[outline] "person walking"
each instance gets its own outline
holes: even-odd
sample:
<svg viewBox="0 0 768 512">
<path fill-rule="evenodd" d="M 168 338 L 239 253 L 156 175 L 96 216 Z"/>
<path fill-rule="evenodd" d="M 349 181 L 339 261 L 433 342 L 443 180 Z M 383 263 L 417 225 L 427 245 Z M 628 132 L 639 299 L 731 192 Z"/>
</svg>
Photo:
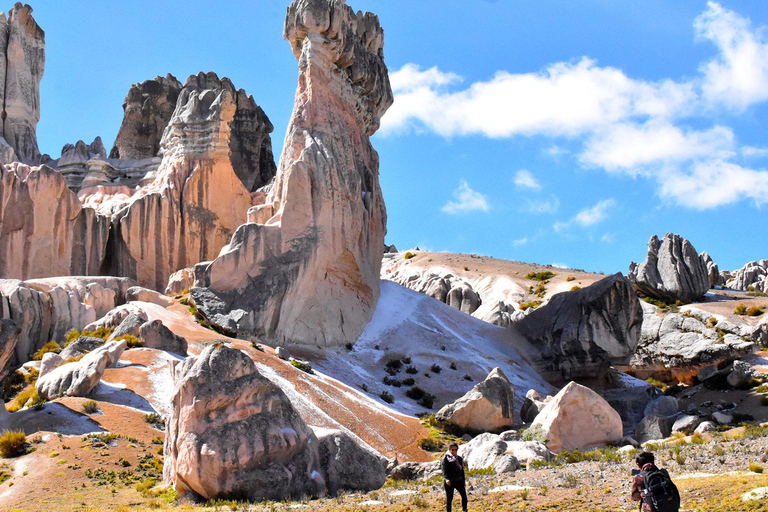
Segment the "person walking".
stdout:
<svg viewBox="0 0 768 512">
<path fill-rule="evenodd" d="M 449 452 L 443 457 L 441 465 L 442 473 L 444 480 L 444 487 L 446 495 L 446 511 L 451 512 L 452 508 L 452 503 L 454 495 L 454 491 L 458 491 L 461 498 L 463 512 L 467 512 L 467 497 L 465 485 L 465 480 L 464 463 L 463 458 L 458 455 L 458 444 L 452 443 L 449 447 Z"/>
</svg>

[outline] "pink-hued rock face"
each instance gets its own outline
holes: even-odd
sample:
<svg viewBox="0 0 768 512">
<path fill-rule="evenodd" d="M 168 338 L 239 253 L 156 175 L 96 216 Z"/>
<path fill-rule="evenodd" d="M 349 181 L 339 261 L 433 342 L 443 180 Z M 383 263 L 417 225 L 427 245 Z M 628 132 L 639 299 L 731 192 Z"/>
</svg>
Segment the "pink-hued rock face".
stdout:
<svg viewBox="0 0 768 512">
<path fill-rule="evenodd" d="M 36 135 L 36 126 L 40 117 L 40 102 L 39 85 L 44 71 L 45 57 L 44 51 L 45 35 L 32 16 L 32 7 L 17 2 L 8 14 L 7 20 L 4 13 L 0 15 L 0 56 L 0 102 L 3 106 L 3 123 L 2 136 L 15 152 L 16 159 L 28 164 L 40 164 L 40 157 Z"/>
<path fill-rule="evenodd" d="M 489 373 L 486 379 L 456 401 L 441 408 L 436 415 L 437 420 L 448 424 L 463 431 L 480 432 L 499 431 L 510 428 L 514 425 L 513 411 L 514 407 L 514 390 L 503 372 L 500 368 L 496 368 Z"/>
<path fill-rule="evenodd" d="M 180 269 L 214 258 L 229 239 L 236 228 L 244 222 L 251 203 L 250 195 L 236 175 L 229 158 L 230 125 L 236 109 L 232 88 L 227 79 L 220 80 L 213 74 L 201 74 L 188 79 L 179 97 L 177 107 L 162 139 L 161 146 L 164 157 L 154 181 L 142 188 L 130 199 L 128 206 L 113 216 L 112 265 L 106 273 L 135 277 L 141 285 L 163 291 L 171 274 Z"/>
<path fill-rule="evenodd" d="M 191 294 L 199 310 L 222 328 L 247 335 L 257 335 L 279 344 L 294 343 L 333 346 L 355 341 L 370 318 L 379 295 L 379 276 L 386 223 L 386 213 L 378 178 L 378 156 L 368 140 L 378 127 L 380 118 L 393 101 L 382 50 L 383 34 L 375 14 L 357 13 L 339 0 L 296 0 L 288 9 L 284 33 L 299 61 L 299 84 L 275 184 L 264 204 L 250 210 L 247 224 L 241 226 L 216 260 L 196 267 L 196 287 Z"/>
<path fill-rule="evenodd" d="M 562 389 L 553 399 L 548 402 L 532 423 L 531 428 L 539 427 L 546 436 L 547 448 L 555 453 L 600 446 L 619 441 L 623 436 L 623 427 L 621 418 L 618 412 L 612 408 L 608 402 L 595 392 L 584 386 L 571 382 Z"/>
<path fill-rule="evenodd" d="M 90 208 L 83 208 L 76 195 L 68 189 L 66 181 L 62 175 L 47 166 L 31 167 L 16 162 L 7 170 L 0 166 L 0 278 L 28 279 L 52 276 L 75 275 L 98 275 L 105 253 L 109 223 L 107 218 L 97 216 L 96 211 Z"/>
</svg>

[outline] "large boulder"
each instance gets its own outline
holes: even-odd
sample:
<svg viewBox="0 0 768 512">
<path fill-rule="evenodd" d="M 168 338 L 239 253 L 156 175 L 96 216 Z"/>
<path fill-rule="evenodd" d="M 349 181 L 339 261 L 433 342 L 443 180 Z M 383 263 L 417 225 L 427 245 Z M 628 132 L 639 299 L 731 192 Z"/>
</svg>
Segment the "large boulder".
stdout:
<svg viewBox="0 0 768 512">
<path fill-rule="evenodd" d="M 11 362 L 13 359 L 20 332 L 20 329 L 13 320 L 0 318 L 0 381 L 2 381 L 11 369 Z"/>
<path fill-rule="evenodd" d="M 537 309 L 512 326 L 533 345 L 534 351 L 532 363 L 539 373 L 552 383 L 577 378 L 601 376 L 611 365 L 627 364 L 632 356 L 639 341 L 643 316 L 641 306 L 630 282 L 618 272 L 580 290 L 556 294 L 547 305 Z"/>
<path fill-rule="evenodd" d="M 36 134 L 36 127 L 40 117 L 40 92 L 39 85 L 43 75 L 45 62 L 45 35 L 32 16 L 32 8 L 28 5 L 17 2 L 7 15 L 0 13 L 0 63 L 0 105 L 2 105 L 2 137 L 13 150 L 18 160 L 24 163 L 33 165 L 41 163 Z"/>
<path fill-rule="evenodd" d="M 185 356 L 187 355 L 187 351 L 188 345 L 186 339 L 175 334 L 163 324 L 161 320 L 156 319 L 142 324 L 139 330 L 139 338 L 144 347 L 162 350 Z"/>
<path fill-rule="evenodd" d="M 744 361 L 734 361 L 732 369 L 727 378 L 727 381 L 730 386 L 737 389 L 747 389 L 753 387 L 758 383 L 764 381 L 764 376 L 751 365 Z"/>
<path fill-rule="evenodd" d="M 710 287 L 721 286 L 725 285 L 725 281 L 721 275 L 718 265 L 715 263 L 707 251 L 703 251 L 700 256 L 702 260 L 706 266 L 709 278 Z"/>
<path fill-rule="evenodd" d="M 648 415 L 640 422 L 635 429 L 634 437 L 638 442 L 643 443 L 654 440 L 664 439 L 670 436 L 677 417 L 676 415 L 666 416 Z"/>
<path fill-rule="evenodd" d="M 459 455 L 463 457 L 468 469 L 482 469 L 493 468 L 497 473 L 512 472 L 534 460 L 545 461 L 550 461 L 553 457 L 552 453 L 543 443 L 532 441 L 505 440 L 504 435 L 486 433 L 478 436 L 459 447 Z"/>
<path fill-rule="evenodd" d="M 265 203 L 250 209 L 247 223 L 241 226 L 215 260 L 195 266 L 196 286 L 190 293 L 199 311 L 213 323 L 242 336 L 259 336 L 276 345 L 290 343 L 335 347 L 356 341 L 371 317 L 380 293 L 380 271 L 386 226 L 386 213 L 378 177 L 378 157 L 368 138 L 379 128 L 380 118 L 394 101 L 383 59 L 383 32 L 375 14 L 355 12 L 341 0 L 295 0 L 288 9 L 283 33 L 300 64 L 299 84 L 277 175 Z M 199 300 L 201 287 L 210 290 L 219 300 Z"/>
<path fill-rule="evenodd" d="M 466 394 L 452 403 L 441 408 L 436 415 L 436 420 L 447 425 L 451 428 L 463 432 L 489 432 L 505 430 L 514 424 L 513 412 L 514 408 L 514 390 L 500 368 L 496 368 L 489 373 L 484 381 L 478 384 Z"/>
<path fill-rule="evenodd" d="M 79 336 L 65 347 L 60 353 L 59 355 L 64 361 L 81 356 L 105 344 L 104 339 L 98 337 L 86 336 Z"/>
<path fill-rule="evenodd" d="M 531 429 L 541 430 L 547 441 L 547 448 L 556 453 L 604 445 L 617 442 L 623 438 L 622 420 L 618 412 L 613 409 L 608 402 L 595 392 L 584 386 L 571 382 L 562 389 L 544 408 L 531 425 Z"/>
<path fill-rule="evenodd" d="M 234 495 L 256 501 L 268 499 L 278 501 L 291 497 L 322 494 L 329 490 L 351 489 L 368 490 L 380 487 L 384 481 L 384 460 L 366 449 L 355 447 L 352 439 L 342 433 L 322 431 L 319 438 L 303 420 L 280 388 L 259 373 L 254 362 L 241 351 L 217 343 L 206 347 L 200 355 L 175 364 L 172 370 L 174 390 L 171 400 L 171 412 L 166 424 L 164 481 L 173 485 L 180 496 L 191 495 L 209 499 Z"/>
<path fill-rule="evenodd" d="M 629 278 L 635 285 L 638 290 L 647 296 L 669 303 L 680 301 L 687 303 L 700 298 L 708 291 L 711 285 L 709 272 L 705 259 L 700 256 L 689 241 L 675 234 L 667 233 L 661 241 L 653 234 L 648 243 L 648 251 L 645 261 L 639 264 L 632 262 L 630 266 Z"/>
<path fill-rule="evenodd" d="M 83 397 L 88 395 L 99 383 L 103 374 L 107 367 L 117 362 L 126 346 L 125 341 L 112 341 L 90 352 L 78 361 L 64 364 L 38 378 L 36 385 L 36 391 L 41 398 L 51 400 L 64 396 L 72 396 Z"/>
<path fill-rule="evenodd" d="M 526 394 L 525 400 L 520 411 L 521 421 L 524 423 L 531 423 L 544 407 L 547 401 L 551 400 L 551 396 L 548 396 L 545 400 L 535 389 L 530 389 Z"/>
</svg>

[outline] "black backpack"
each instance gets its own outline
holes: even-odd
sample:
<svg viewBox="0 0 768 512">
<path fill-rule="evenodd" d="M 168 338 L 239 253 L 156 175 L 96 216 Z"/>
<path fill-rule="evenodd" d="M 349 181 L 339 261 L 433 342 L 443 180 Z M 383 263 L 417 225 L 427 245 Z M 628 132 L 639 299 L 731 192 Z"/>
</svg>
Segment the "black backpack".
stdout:
<svg viewBox="0 0 768 512">
<path fill-rule="evenodd" d="M 652 470 L 642 472 L 645 486 L 644 492 L 645 492 L 644 502 L 649 505 L 652 511 L 657 512 L 678 512 L 680 505 L 680 496 L 677 488 L 666 472 L 657 468 Z"/>
</svg>

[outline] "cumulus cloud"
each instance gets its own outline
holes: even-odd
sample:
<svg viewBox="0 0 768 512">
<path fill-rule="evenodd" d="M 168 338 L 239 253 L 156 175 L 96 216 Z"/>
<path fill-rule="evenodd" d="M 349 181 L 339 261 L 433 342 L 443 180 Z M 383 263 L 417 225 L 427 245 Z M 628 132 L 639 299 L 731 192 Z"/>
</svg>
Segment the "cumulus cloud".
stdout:
<svg viewBox="0 0 768 512">
<path fill-rule="evenodd" d="M 515 185 L 519 187 L 519 188 L 536 189 L 536 190 L 541 189 L 541 185 L 535 178 L 530 171 L 522 169 L 518 171 L 515 176 L 514 181 Z"/>
<path fill-rule="evenodd" d="M 715 44 L 720 54 L 714 59 L 702 65 L 701 70 L 704 76 L 703 93 L 707 100 L 720 103 L 742 110 L 755 103 L 768 100 L 768 41 L 765 37 L 765 31 L 752 31 L 750 21 L 735 12 L 726 9 L 714 2 L 709 2 L 706 11 L 696 19 L 694 25 L 699 40 L 708 40 Z"/>
<path fill-rule="evenodd" d="M 443 213 L 454 214 L 467 213 L 475 211 L 481 211 L 488 212 L 490 208 L 486 196 L 473 190 L 465 180 L 461 180 L 459 187 L 453 193 L 455 201 L 449 201 L 442 209 Z"/>
<path fill-rule="evenodd" d="M 595 205 L 589 208 L 584 209 L 568 221 L 555 223 L 553 227 L 558 232 L 575 225 L 582 228 L 591 226 L 599 223 L 608 218 L 609 211 L 617 205 L 615 199 L 611 198 L 599 202 Z"/>
<path fill-rule="evenodd" d="M 735 157 L 760 158 L 768 156 L 768 149 L 747 146 L 741 147 L 732 128 L 715 122 L 707 128 L 700 125 L 707 118 L 720 120 L 722 109 L 739 111 L 768 100 L 768 29 L 753 27 L 750 20 L 714 2 L 709 2 L 705 11 L 693 22 L 697 41 L 712 44 L 717 52 L 713 58 L 701 64 L 699 75 L 683 81 L 670 80 L 647 81 L 630 78 L 620 69 L 599 66 L 593 59 L 582 57 L 579 61 L 554 63 L 537 72 L 521 73 L 498 72 L 489 80 L 464 85 L 460 76 L 434 67 L 424 70 L 411 63 L 391 74 L 396 101 L 382 120 L 383 133 L 413 130 L 428 130 L 443 136 L 481 135 L 492 138 L 531 136 L 567 137 L 583 147 L 577 154 L 582 165 L 654 179 L 658 184 L 660 197 L 690 208 L 712 208 L 748 198 L 759 204 L 768 201 L 768 189 L 762 186 L 768 178 L 765 170 L 745 168 L 734 162 Z M 564 153 L 556 144 L 546 150 L 554 158 Z M 549 213 L 554 203 L 531 205 Z M 685 123 L 689 117 L 695 120 L 696 129 Z M 525 180 L 515 178 L 516 185 L 524 187 Z M 755 187 L 748 187 L 747 178 L 755 181 Z"/>
</svg>

